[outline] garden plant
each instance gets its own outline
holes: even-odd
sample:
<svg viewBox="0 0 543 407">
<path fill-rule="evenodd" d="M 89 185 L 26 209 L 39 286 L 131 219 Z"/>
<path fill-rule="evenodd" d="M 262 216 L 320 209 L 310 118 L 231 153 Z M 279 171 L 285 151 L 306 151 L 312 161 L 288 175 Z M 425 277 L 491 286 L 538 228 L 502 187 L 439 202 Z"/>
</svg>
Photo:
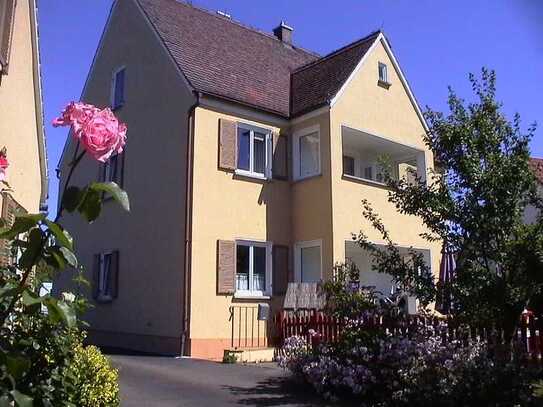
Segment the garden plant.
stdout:
<svg viewBox="0 0 543 407">
<path fill-rule="evenodd" d="M 363 231 L 352 236 L 357 243 L 372 254 L 374 271 L 388 274 L 399 291 L 417 298 L 423 312 L 437 300 L 438 294 L 450 302 L 450 314 L 442 323 L 393 334 L 383 328 L 369 329 L 360 321 L 394 315 L 402 319 L 401 310 L 380 305 L 374 292 L 361 289 L 357 270 L 348 264 L 336 267 L 333 280 L 324 284 L 328 303 L 327 312 L 343 321 L 344 329 L 336 342 L 328 343 L 297 337 L 288 338 L 281 353 L 280 364 L 313 385 L 315 389 L 329 399 L 351 400 L 362 406 L 540 406 L 543 393 L 541 365 L 526 360 L 523 348 L 516 346 L 516 333 L 523 311 L 542 303 L 543 273 L 543 220 L 541 213 L 533 222 L 527 223 L 524 215 L 529 207 L 541 210 L 543 206 L 530 160 L 529 143 L 535 133 L 535 124 L 523 132 L 518 114 L 509 122 L 496 99 L 495 72 L 483 69 L 481 77 L 469 76 L 477 100 L 468 104 L 450 89 L 448 101 L 450 112 L 448 116 L 428 109 L 425 116 L 430 128 L 423 139 L 435 158 L 435 169 L 415 180 L 395 179 L 390 174 L 387 157 L 381 159 L 389 190 L 389 201 L 400 213 L 419 217 L 427 230 L 422 236 L 426 241 L 442 243 L 456 257 L 456 268 L 450 282 L 436 282 L 421 253 L 409 248 L 409 257 L 399 250 L 376 209 L 366 201 L 362 202 L 363 215 L 380 234 L 385 244 L 384 248 L 371 243 Z M 468 335 L 470 327 L 483 327 L 497 334 L 494 341 Z M 455 338 L 447 337 L 447 323 L 453 321 L 457 329 Z"/>
<path fill-rule="evenodd" d="M 126 139 L 126 126 L 117 120 L 109 108 L 101 109 L 91 105 L 71 102 L 52 124 L 56 126 L 69 126 L 77 147 L 61 197 L 58 213 L 54 221 L 49 219 L 43 213 L 33 214 L 17 213 L 13 223 L 2 225 L 0 238 L 8 243 L 13 261 L 0 270 L 0 406 L 93 406 L 115 406 L 119 404 L 117 373 L 97 348 L 83 346 L 84 324 L 78 317 L 89 306 L 80 292 L 63 294 L 58 298 L 40 290 L 44 281 L 51 281 L 57 273 L 69 268 L 77 270 L 75 286 L 83 287 L 87 282 L 82 276 L 83 270 L 76 257 L 76 244 L 69 233 L 62 225 L 62 217 L 67 213 L 78 214 L 91 224 L 100 215 L 104 194 L 110 196 L 128 211 L 129 207 L 128 195 L 116 184 L 93 182 L 85 186 L 70 185 L 72 174 L 85 155 L 103 164 L 114 154 L 122 154 Z M 9 163 L 5 148 L 0 154 L 0 179 L 3 193 L 7 194 L 11 189 L 4 179 Z"/>
</svg>

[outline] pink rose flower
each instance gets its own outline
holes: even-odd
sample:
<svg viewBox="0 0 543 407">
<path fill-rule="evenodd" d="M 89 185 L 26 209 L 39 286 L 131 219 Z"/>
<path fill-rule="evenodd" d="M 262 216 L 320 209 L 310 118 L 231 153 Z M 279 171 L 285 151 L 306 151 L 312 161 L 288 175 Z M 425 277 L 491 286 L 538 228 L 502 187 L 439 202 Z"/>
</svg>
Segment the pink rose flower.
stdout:
<svg viewBox="0 0 543 407">
<path fill-rule="evenodd" d="M 101 110 L 92 105 L 79 102 L 70 102 L 62 112 L 60 117 L 54 119 L 52 123 L 54 127 L 65 126 L 72 126 L 74 137 L 79 138 L 81 130 L 86 122 L 95 114 Z"/>
<path fill-rule="evenodd" d="M 5 179 L 5 175 L 7 167 L 8 169 L 9 164 L 5 151 L 5 149 L 4 149 L 0 151 L 0 181 L 4 181 Z"/>
<path fill-rule="evenodd" d="M 97 160 L 103 162 L 107 161 L 113 153 L 122 153 L 126 140 L 126 133 L 127 129 L 125 124 L 118 121 L 112 111 L 107 108 L 93 115 L 85 124 L 81 131 L 81 141 L 85 149 Z"/>
<path fill-rule="evenodd" d="M 108 160 L 114 152 L 118 154 L 122 152 L 126 141 L 126 134 L 127 128 L 125 124 L 120 122 L 109 108 L 101 109 L 89 104 L 76 102 L 72 102 L 64 109 L 61 116 L 52 121 L 53 126 L 71 126 L 73 131 L 73 137 L 80 140 L 85 150 L 94 158 L 99 161 L 104 162 Z"/>
</svg>

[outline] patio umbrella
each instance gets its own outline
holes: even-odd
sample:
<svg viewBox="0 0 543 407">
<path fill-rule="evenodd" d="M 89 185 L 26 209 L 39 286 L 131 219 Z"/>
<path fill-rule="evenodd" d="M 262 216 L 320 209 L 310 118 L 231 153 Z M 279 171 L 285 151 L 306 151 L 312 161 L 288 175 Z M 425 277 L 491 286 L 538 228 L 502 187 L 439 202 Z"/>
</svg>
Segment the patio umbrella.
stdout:
<svg viewBox="0 0 543 407">
<path fill-rule="evenodd" d="M 448 245 L 445 243 L 443 244 L 438 285 L 438 290 L 436 302 L 436 310 L 444 314 L 449 314 L 453 306 L 452 301 L 452 297 L 450 289 L 450 285 L 454 277 L 456 266 L 455 254 L 449 249 Z"/>
</svg>

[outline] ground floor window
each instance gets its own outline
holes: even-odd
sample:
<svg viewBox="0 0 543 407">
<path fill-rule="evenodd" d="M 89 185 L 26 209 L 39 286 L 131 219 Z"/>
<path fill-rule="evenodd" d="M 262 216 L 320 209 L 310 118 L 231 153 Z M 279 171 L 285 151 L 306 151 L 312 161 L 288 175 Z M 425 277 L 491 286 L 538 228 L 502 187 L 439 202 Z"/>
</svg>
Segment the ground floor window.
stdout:
<svg viewBox="0 0 543 407">
<path fill-rule="evenodd" d="M 295 269 L 296 281 L 307 283 L 317 282 L 322 280 L 322 240 L 313 240 L 315 241 L 298 242 L 295 246 Z"/>
<path fill-rule="evenodd" d="M 267 242 L 256 242 L 252 241 L 238 240 L 236 243 L 236 295 L 247 295 L 254 296 L 269 295 L 270 290 L 271 270 L 271 243 Z"/>
</svg>

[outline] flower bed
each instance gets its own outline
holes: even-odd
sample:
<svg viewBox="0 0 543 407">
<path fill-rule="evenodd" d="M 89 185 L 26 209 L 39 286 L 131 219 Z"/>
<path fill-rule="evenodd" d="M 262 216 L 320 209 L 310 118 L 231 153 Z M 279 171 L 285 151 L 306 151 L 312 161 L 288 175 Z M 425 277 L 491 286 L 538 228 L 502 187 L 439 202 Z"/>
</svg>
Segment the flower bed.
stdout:
<svg viewBox="0 0 543 407">
<path fill-rule="evenodd" d="M 393 335 L 382 332 L 376 335 L 352 328 L 336 343 L 311 347 L 303 337 L 291 337 L 286 340 L 279 358 L 279 364 L 312 385 L 324 397 L 331 400 L 355 400 L 365 406 L 516 406 L 538 406 L 532 395 L 533 391 L 531 383 L 542 374 L 539 367 L 523 365 L 518 358 L 513 362 L 499 362 L 491 357 L 488 346 L 482 341 L 443 341 L 440 335 L 430 329 L 411 336 Z"/>
</svg>

